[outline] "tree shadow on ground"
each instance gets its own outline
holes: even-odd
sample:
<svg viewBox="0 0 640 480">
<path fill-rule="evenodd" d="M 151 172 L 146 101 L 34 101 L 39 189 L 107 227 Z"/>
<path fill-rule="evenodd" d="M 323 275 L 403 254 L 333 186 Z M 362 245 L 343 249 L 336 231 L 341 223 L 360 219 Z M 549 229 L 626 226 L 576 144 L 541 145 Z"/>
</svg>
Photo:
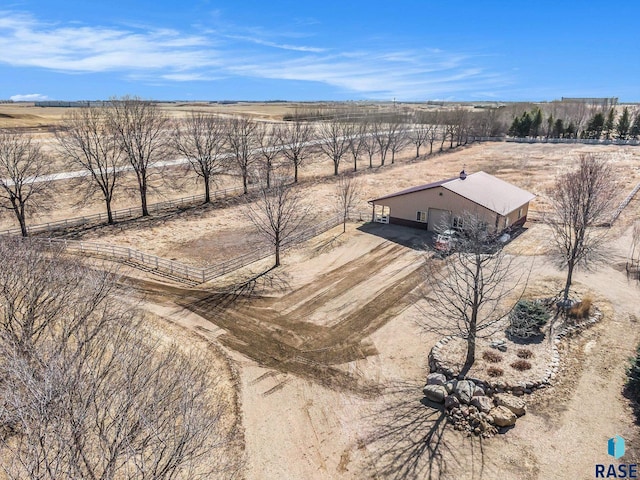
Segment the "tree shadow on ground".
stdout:
<svg viewBox="0 0 640 480">
<path fill-rule="evenodd" d="M 423 251 L 431 249 L 435 238 L 435 234 L 426 230 L 422 230 L 398 225 L 393 225 L 370 222 L 362 225 L 357 228 L 359 231 L 380 237 L 400 245 L 410 248 L 414 250 Z"/>
<path fill-rule="evenodd" d="M 389 398 L 381 408 L 376 410 L 367 418 L 371 426 L 371 432 L 366 438 L 365 442 L 370 453 L 366 467 L 371 478 L 398 479 L 427 479 L 431 480 L 451 478 L 451 468 L 458 464 L 458 455 L 472 462 L 472 477 L 482 478 L 484 467 L 484 456 L 482 439 L 470 437 L 466 439 L 459 433 L 455 431 L 449 422 L 442 405 L 436 405 L 423 398 L 417 385 L 412 383 L 388 385 L 385 395 Z"/>
</svg>

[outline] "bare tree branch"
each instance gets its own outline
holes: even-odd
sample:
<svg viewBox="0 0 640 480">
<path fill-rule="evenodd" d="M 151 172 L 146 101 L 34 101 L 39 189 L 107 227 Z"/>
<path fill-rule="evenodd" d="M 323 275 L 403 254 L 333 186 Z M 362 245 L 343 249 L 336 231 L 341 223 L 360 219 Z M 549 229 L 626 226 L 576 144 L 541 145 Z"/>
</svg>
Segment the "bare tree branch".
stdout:
<svg viewBox="0 0 640 480">
<path fill-rule="evenodd" d="M 281 126 L 278 130 L 278 139 L 282 147 L 282 152 L 286 159 L 293 165 L 294 171 L 294 183 L 298 183 L 298 172 L 300 167 L 306 160 L 311 152 L 310 140 L 312 139 L 313 130 L 311 124 L 297 118 L 293 121 Z"/>
<path fill-rule="evenodd" d="M 240 117 L 236 117 L 227 122 L 227 131 L 226 135 L 227 141 L 227 145 L 232 155 L 236 165 L 242 177 L 244 194 L 248 193 L 249 178 L 251 174 L 251 168 L 256 159 L 255 155 L 257 127 L 257 123 L 250 118 Z"/>
<path fill-rule="evenodd" d="M 259 190 L 259 197 L 255 202 L 248 204 L 245 211 L 247 216 L 255 226 L 259 234 L 273 246 L 275 257 L 274 267 L 280 266 L 280 256 L 283 245 L 301 228 L 309 210 L 302 205 L 302 192 L 289 184 L 285 184 L 283 180 L 279 180 L 271 189 L 264 187 Z"/>
<path fill-rule="evenodd" d="M 425 295 L 433 312 L 423 311 L 424 319 L 421 324 L 424 329 L 446 335 L 453 335 L 464 339 L 467 344 L 467 351 L 464 365 L 459 376 L 463 377 L 468 373 L 475 361 L 476 339 L 492 335 L 501 327 L 500 323 L 514 306 L 505 301 L 522 282 L 524 272 L 518 272 L 513 258 L 503 254 L 501 241 L 487 232 L 485 221 L 470 212 L 462 216 L 463 224 L 451 253 L 442 260 L 428 260 L 425 289 Z"/>
<path fill-rule="evenodd" d="M 111 127 L 107 110 L 103 107 L 90 106 L 70 111 L 63 121 L 64 130 L 56 133 L 56 138 L 65 156 L 74 164 L 86 170 L 89 174 L 89 195 L 99 190 L 105 202 L 109 224 L 113 224 L 112 205 L 114 191 L 121 175 L 123 163 L 123 153 L 116 133 Z"/>
<path fill-rule="evenodd" d="M 19 223 L 21 232 L 25 238 L 28 234 L 26 220 L 28 216 L 47 207 L 47 193 L 50 189 L 51 184 L 43 179 L 49 161 L 42 153 L 39 145 L 35 144 L 29 136 L 4 131 L 0 131 L 0 207 L 10 210 L 14 213 Z"/>
<path fill-rule="evenodd" d="M 141 202 L 142 216 L 148 216 L 147 195 L 150 188 L 149 177 L 153 174 L 151 170 L 155 163 L 163 159 L 168 152 L 170 144 L 168 140 L 170 123 L 168 117 L 152 102 L 144 101 L 137 97 L 124 97 L 111 100 L 107 109 L 110 126 L 116 133 L 120 146 L 136 175 Z"/>
<path fill-rule="evenodd" d="M 114 274 L 89 269 L 55 251 L 46 255 L 28 243 L 10 239 L 0 245 L 0 260 L 12 267 L 0 270 L 0 439 L 1 468 L 9 479 L 46 479 L 73 478 L 96 479 L 130 478 L 177 479 L 233 477 L 240 465 L 228 455 L 227 446 L 236 433 L 220 423 L 223 390 L 218 387 L 218 376 L 212 375 L 195 347 L 189 354 L 152 331 L 137 312 L 118 300 L 127 293 L 116 287 Z"/>
<path fill-rule="evenodd" d="M 177 153 L 188 159 L 191 168 L 197 176 L 202 178 L 205 186 L 205 203 L 210 203 L 210 188 L 215 176 L 225 171 L 227 167 L 225 160 L 226 123 L 217 116 L 194 111 L 182 122 L 177 124 L 173 137 L 173 147 Z"/>
<path fill-rule="evenodd" d="M 343 233 L 346 232 L 346 223 L 352 210 L 355 208 L 361 197 L 361 185 L 357 179 L 352 177 L 341 177 L 336 187 L 336 203 L 337 209 L 343 220 Z"/>
<path fill-rule="evenodd" d="M 581 154 L 578 169 L 559 176 L 553 187 L 548 193 L 551 203 L 550 211 L 545 217 L 545 221 L 552 231 L 554 249 L 559 266 L 567 268 L 567 277 L 562 299 L 567 300 L 575 266 L 582 265 L 587 268 L 604 260 L 606 252 L 603 247 L 608 233 L 608 229 L 596 227 L 610 219 L 615 195 L 615 179 L 611 166 L 605 161 L 593 154 Z"/>
</svg>

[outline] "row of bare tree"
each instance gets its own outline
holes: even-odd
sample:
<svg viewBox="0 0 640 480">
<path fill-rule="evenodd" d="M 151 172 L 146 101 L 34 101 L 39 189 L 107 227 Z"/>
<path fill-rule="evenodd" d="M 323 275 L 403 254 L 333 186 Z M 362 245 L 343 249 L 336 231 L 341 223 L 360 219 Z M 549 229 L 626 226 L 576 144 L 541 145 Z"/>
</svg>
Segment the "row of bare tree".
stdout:
<svg viewBox="0 0 640 480">
<path fill-rule="evenodd" d="M 415 112 L 373 117 L 327 115 L 328 119 L 320 122 L 310 122 L 296 118 L 290 122 L 282 123 L 259 122 L 245 117 L 227 118 L 200 112 L 193 112 L 185 119 L 178 121 L 171 120 L 155 103 L 126 97 L 99 105 L 72 110 L 64 120 L 63 127 L 56 135 L 60 153 L 70 169 L 82 168 L 86 175 L 86 199 L 98 194 L 104 202 L 109 223 L 113 223 L 112 205 L 116 191 L 121 185 L 124 174 L 131 171 L 135 174 L 142 215 L 149 215 L 147 196 L 154 185 L 153 176 L 163 176 L 161 166 L 171 164 L 170 158 L 178 156 L 187 161 L 190 168 L 204 185 L 205 203 L 211 200 L 211 188 L 220 174 L 237 174 L 242 178 L 243 190 L 247 194 L 251 182 L 265 183 L 269 189 L 274 175 L 287 165 L 293 172 L 293 182 L 297 183 L 300 169 L 309 159 L 319 154 L 331 159 L 334 175 L 338 175 L 340 166 L 347 155 L 353 160 L 353 171 L 357 170 L 359 159 L 366 155 L 371 169 L 376 155 L 383 167 L 390 155 L 392 165 L 398 153 L 413 144 L 419 157 L 422 145 L 429 145 L 429 155 L 437 144 L 442 151 L 448 142 L 449 149 L 467 143 L 470 135 L 481 127 L 483 136 L 496 126 L 488 118 L 479 128 L 476 121 L 481 117 L 461 108 L 450 111 Z M 23 236 L 27 235 L 26 220 L 29 214 L 42 209 L 46 203 L 51 204 L 51 179 L 45 176 L 50 160 L 38 144 L 25 135 L 3 132 L 0 136 L 0 206 L 13 212 L 20 226 Z"/>
<path fill-rule="evenodd" d="M 153 332 L 141 315 L 120 300 L 124 294 L 113 272 L 94 270 L 61 256 L 59 252 L 42 252 L 39 247 L 21 239 L 5 239 L 0 244 L 0 257 L 7 268 L 0 269 L 0 452 L 2 477 L 10 479 L 51 479 L 72 478 L 95 479 L 160 479 L 235 478 L 240 465 L 234 419 L 225 411 L 229 406 L 220 372 L 211 371 L 203 352 L 194 347 L 187 351 Z"/>
</svg>

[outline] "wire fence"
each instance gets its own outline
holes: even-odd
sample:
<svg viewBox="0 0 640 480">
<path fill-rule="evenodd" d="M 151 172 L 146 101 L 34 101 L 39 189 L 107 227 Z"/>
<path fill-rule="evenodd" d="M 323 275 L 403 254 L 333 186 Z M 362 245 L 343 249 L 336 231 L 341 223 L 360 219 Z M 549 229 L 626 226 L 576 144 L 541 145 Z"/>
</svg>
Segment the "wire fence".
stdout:
<svg viewBox="0 0 640 480">
<path fill-rule="evenodd" d="M 47 248 L 59 248 L 71 253 L 105 258 L 111 261 L 128 264 L 134 267 L 153 271 L 180 281 L 199 284 L 215 279 L 273 255 L 273 250 L 268 248 L 260 249 L 218 264 L 204 268 L 192 266 L 139 251 L 131 248 L 97 243 L 66 239 L 44 238 L 35 238 L 34 241 Z M 343 222 L 343 216 L 336 216 L 303 230 L 296 235 L 286 239 L 280 247 L 286 249 L 306 241 L 331 229 Z M 362 213 L 353 215 L 353 219 L 362 220 L 367 214 Z"/>
</svg>

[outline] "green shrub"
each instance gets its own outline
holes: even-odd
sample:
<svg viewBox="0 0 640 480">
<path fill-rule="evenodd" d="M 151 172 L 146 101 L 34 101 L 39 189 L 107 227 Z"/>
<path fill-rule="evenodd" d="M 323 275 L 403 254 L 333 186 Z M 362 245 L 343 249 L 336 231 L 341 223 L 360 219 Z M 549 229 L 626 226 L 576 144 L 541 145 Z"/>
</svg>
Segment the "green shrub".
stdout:
<svg viewBox="0 0 640 480">
<path fill-rule="evenodd" d="M 639 395 L 640 397 L 640 345 L 638 345 L 635 358 L 630 358 L 630 364 L 627 370 L 627 380 L 626 385 L 627 389 L 633 393 L 636 398 L 640 400 Z"/>
<path fill-rule="evenodd" d="M 507 330 L 509 334 L 517 337 L 524 338 L 540 335 L 540 328 L 545 325 L 550 318 L 551 314 L 547 307 L 540 303 L 529 300 L 519 300 L 509 315 L 510 324 Z"/>
<path fill-rule="evenodd" d="M 636 420 L 636 424 L 640 423 L 640 345 L 638 345 L 636 352 L 636 356 L 629 359 L 629 365 L 627 369 L 627 380 L 623 392 L 626 398 L 628 398 L 631 402 Z"/>
</svg>

